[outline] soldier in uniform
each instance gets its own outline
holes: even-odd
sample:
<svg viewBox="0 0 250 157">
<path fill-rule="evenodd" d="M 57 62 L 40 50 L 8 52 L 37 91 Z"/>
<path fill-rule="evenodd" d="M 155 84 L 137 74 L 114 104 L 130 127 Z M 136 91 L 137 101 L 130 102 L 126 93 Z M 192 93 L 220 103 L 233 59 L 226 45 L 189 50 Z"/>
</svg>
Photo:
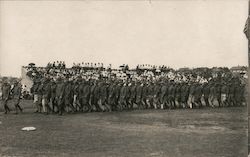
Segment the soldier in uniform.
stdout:
<svg viewBox="0 0 250 157">
<path fill-rule="evenodd" d="M 118 82 L 120 81 L 118 81 L 115 86 L 114 91 L 115 89 L 114 94 L 115 94 L 114 97 L 115 95 L 114 99 L 115 103 L 114 101 L 114 106 L 115 110 L 118 110 L 116 111 L 120 110 L 119 101 L 121 88 L 121 84 Z"/>
<path fill-rule="evenodd" d="M 235 106 L 236 102 L 235 101 L 235 84 L 231 82 L 229 85 L 229 97 L 228 101 L 229 99 L 228 103 L 229 105 L 227 106 Z"/>
<path fill-rule="evenodd" d="M 14 104 L 15 106 L 16 114 L 18 113 L 18 109 L 21 113 L 23 110 L 20 106 L 19 104 L 20 102 L 22 88 L 20 83 L 16 81 L 14 84 L 14 86 L 12 90 Z"/>
<path fill-rule="evenodd" d="M 243 86 L 240 85 L 240 83 L 235 83 L 235 100 L 236 104 L 235 102 L 236 106 L 242 106 L 243 99 L 242 98 L 244 94 L 244 90 Z"/>
<path fill-rule="evenodd" d="M 51 111 L 52 111 L 52 110 L 49 105 L 49 103 L 51 95 L 51 85 L 49 79 L 44 79 L 42 83 L 42 88 L 43 86 L 42 93 L 42 103 L 43 111 L 46 115 L 47 114 Z"/>
<path fill-rule="evenodd" d="M 204 100 L 206 107 L 209 107 L 210 106 L 209 102 L 210 88 L 209 84 L 208 83 L 204 83 L 202 88 L 202 92 Z"/>
<path fill-rule="evenodd" d="M 201 108 L 202 106 L 201 100 L 202 96 L 202 86 L 197 83 L 196 83 L 195 87 L 194 96 L 194 101 L 195 107 Z"/>
<path fill-rule="evenodd" d="M 152 82 L 149 82 L 147 88 L 147 97 L 146 102 L 149 109 L 154 108 L 156 109 L 158 107 L 154 106 L 153 105 L 154 91 L 154 86 Z"/>
<path fill-rule="evenodd" d="M 40 85 L 40 80 L 36 79 L 35 79 L 31 89 L 31 94 L 32 92 L 34 99 L 34 103 L 33 101 L 34 105 L 35 103 L 36 109 L 35 113 L 38 113 L 40 111 L 40 107 L 38 101 L 38 89 Z"/>
<path fill-rule="evenodd" d="M 121 87 L 119 99 L 119 107 L 122 109 L 120 110 L 127 109 L 127 103 L 126 98 L 128 94 L 128 89 L 126 83 L 124 83 L 122 87 Z"/>
<path fill-rule="evenodd" d="M 100 85 L 100 95 L 99 102 L 99 106 L 102 110 L 103 112 L 108 111 L 109 111 L 110 113 L 111 109 L 107 104 L 107 100 L 108 92 L 106 84 L 103 80 L 102 83 Z"/>
<path fill-rule="evenodd" d="M 56 100 L 56 84 L 54 80 L 51 80 L 50 84 L 51 86 L 50 90 L 51 92 L 51 97 L 52 111 L 54 113 L 58 112 L 58 108 Z"/>
<path fill-rule="evenodd" d="M 142 92 L 141 101 L 144 109 L 147 109 L 148 108 L 147 103 L 148 90 L 148 86 L 145 82 L 145 85 L 142 86 Z"/>
<path fill-rule="evenodd" d="M 136 83 L 132 82 L 129 84 L 128 91 L 129 89 L 128 107 L 129 109 L 133 109 L 135 103 L 136 97 Z"/>
<path fill-rule="evenodd" d="M 38 109 L 38 113 L 42 113 L 42 103 L 43 89 L 43 85 L 42 80 L 39 80 L 38 84 L 37 93 L 37 99 L 36 104 Z"/>
<path fill-rule="evenodd" d="M 153 89 L 153 105 L 155 109 L 159 109 L 160 108 L 159 99 L 160 89 L 160 85 L 158 82 L 154 84 Z"/>
<path fill-rule="evenodd" d="M 229 89 L 226 83 L 224 81 L 221 87 L 221 106 L 226 107 L 224 106 L 228 106 L 228 101 L 227 103 L 228 99 Z"/>
<path fill-rule="evenodd" d="M 187 108 L 188 105 L 187 104 L 189 93 L 189 88 L 188 84 L 184 83 L 181 87 L 181 105 L 183 108 Z"/>
<path fill-rule="evenodd" d="M 222 84 L 218 83 L 214 86 L 216 86 L 215 89 L 216 87 L 216 91 L 215 95 L 218 102 L 218 107 L 221 107 L 221 85 Z"/>
<path fill-rule="evenodd" d="M 172 109 L 176 107 L 175 100 L 175 86 L 173 82 L 170 82 L 170 84 L 168 90 L 168 95 L 169 109 Z"/>
<path fill-rule="evenodd" d="M 64 110 L 64 97 L 65 93 L 64 95 L 65 90 L 65 86 L 60 77 L 57 81 L 56 92 L 56 100 L 58 108 L 58 111 L 59 115 L 62 115 Z"/>
<path fill-rule="evenodd" d="M 218 84 L 213 82 L 212 84 L 211 82 L 210 89 L 210 103 L 212 106 L 213 107 L 217 106 L 216 105 L 217 103 L 219 107 L 220 105 L 220 101 L 217 101 L 221 98 L 218 98 L 218 95 L 220 95 L 220 93 L 218 89 L 217 88 Z"/>
<path fill-rule="evenodd" d="M 194 97 L 195 89 L 196 87 L 194 83 L 190 83 L 189 96 L 189 100 L 188 104 L 190 108 L 193 108 L 194 104 Z"/>
<path fill-rule="evenodd" d="M 73 89 L 72 82 L 66 79 L 64 83 L 64 98 L 63 96 L 64 100 L 64 104 L 67 109 L 68 107 L 68 111 L 66 112 L 76 112 L 76 110 L 73 105 Z"/>
<path fill-rule="evenodd" d="M 115 83 L 110 83 L 109 81 L 108 90 L 108 103 L 110 106 L 112 111 L 115 110 Z"/>
<path fill-rule="evenodd" d="M 101 110 L 99 111 L 105 112 L 106 108 L 105 110 L 105 105 L 104 105 L 106 98 L 105 100 L 107 92 L 105 91 L 106 89 L 103 82 L 101 81 L 100 81 L 97 86 L 96 89 L 94 96 L 95 96 L 98 101 L 97 100 L 98 108 Z M 105 93 L 102 93 L 103 92 Z"/>
<path fill-rule="evenodd" d="M 166 107 L 166 99 L 168 96 L 167 92 L 168 94 L 168 90 L 167 85 L 162 82 L 161 85 L 162 85 L 160 89 L 160 97 L 161 109 L 165 109 Z"/>
<path fill-rule="evenodd" d="M 175 103 L 176 103 L 178 108 L 181 108 L 181 92 L 182 84 L 181 83 L 177 83 L 175 90 Z"/>
<path fill-rule="evenodd" d="M 2 98 L 5 112 L 3 113 L 8 114 L 6 113 L 10 112 L 10 108 L 8 107 L 8 103 L 7 105 L 10 95 L 11 87 L 9 83 L 8 84 L 7 80 L 3 80 L 3 83 L 1 91 L 2 91 Z"/>
<path fill-rule="evenodd" d="M 136 103 L 139 109 L 143 109 L 142 98 L 142 93 L 143 83 L 141 83 L 137 85 L 136 88 Z"/>
<path fill-rule="evenodd" d="M 96 82 L 92 81 L 91 80 L 90 90 L 90 94 L 89 103 L 91 107 L 92 111 L 97 111 L 98 109 L 97 101 L 95 97 L 95 92 L 96 88 L 95 90 L 96 86 Z"/>
<path fill-rule="evenodd" d="M 85 111 L 91 111 L 91 106 L 89 105 L 90 91 L 90 86 L 88 82 L 87 81 L 83 81 L 85 82 L 82 82 L 80 87 L 81 87 L 80 95 L 81 99 L 80 97 L 81 103 L 82 108 L 81 106 L 81 108 Z"/>
</svg>

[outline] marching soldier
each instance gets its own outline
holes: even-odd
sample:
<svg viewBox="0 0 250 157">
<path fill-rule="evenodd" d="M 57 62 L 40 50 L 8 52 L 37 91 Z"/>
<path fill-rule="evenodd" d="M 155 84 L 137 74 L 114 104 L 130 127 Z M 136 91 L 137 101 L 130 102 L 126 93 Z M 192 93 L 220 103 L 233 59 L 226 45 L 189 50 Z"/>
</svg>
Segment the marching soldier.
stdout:
<svg viewBox="0 0 250 157">
<path fill-rule="evenodd" d="M 166 84 L 162 83 L 161 82 L 162 87 L 161 85 L 160 93 L 160 97 L 161 109 L 165 109 L 166 107 L 166 100 L 168 99 L 166 99 L 168 96 L 167 92 L 168 94 L 168 89 Z"/>
<path fill-rule="evenodd" d="M 229 89 L 226 83 L 224 82 L 221 87 L 221 104 L 223 107 L 228 106 L 228 101 L 227 103 L 228 99 Z"/>
<path fill-rule="evenodd" d="M 182 84 L 178 83 L 177 84 L 175 90 L 175 103 L 176 103 L 178 108 L 182 107 L 181 106 L 181 92 Z"/>
<path fill-rule="evenodd" d="M 195 86 L 194 97 L 194 101 L 195 107 L 201 108 L 202 106 L 201 100 L 202 96 L 202 88 L 200 84 L 199 86 L 198 82 Z"/>
<path fill-rule="evenodd" d="M 51 86 L 51 90 L 50 88 L 51 92 L 51 100 L 52 108 L 52 112 L 55 113 L 56 111 L 57 110 L 58 113 L 58 108 L 57 104 L 56 99 L 56 84 L 54 80 L 51 80 L 50 84 Z M 57 108 L 56 110 L 55 108 L 56 108 Z"/>
<path fill-rule="evenodd" d="M 128 89 L 126 83 L 124 83 L 120 90 L 119 103 L 120 108 L 121 106 L 121 111 L 123 109 L 127 109 L 127 103 L 126 98 L 128 94 Z"/>
<path fill-rule="evenodd" d="M 173 82 L 170 82 L 170 84 L 168 90 L 168 97 L 169 105 L 169 109 L 172 109 L 176 107 L 175 100 L 175 86 Z"/>
<path fill-rule="evenodd" d="M 152 83 L 150 83 L 152 82 L 148 83 L 147 88 L 147 97 L 146 98 L 147 108 L 150 109 L 154 107 L 155 107 L 156 110 L 156 106 L 153 106 L 153 102 L 154 92 L 153 94 L 154 90 L 154 87 Z"/>
<path fill-rule="evenodd" d="M 136 86 L 136 104 L 137 104 L 139 109 L 143 109 L 142 96 L 143 83 L 139 84 Z"/>
<path fill-rule="evenodd" d="M 194 84 L 192 83 L 190 83 L 189 93 L 189 97 L 188 104 L 190 108 L 193 108 L 194 104 L 194 98 L 195 88 L 196 88 Z"/>
<path fill-rule="evenodd" d="M 18 114 L 18 109 L 21 113 L 23 110 L 20 106 L 19 104 L 20 102 L 22 87 L 21 89 L 21 84 L 18 84 L 20 83 L 16 81 L 14 84 L 14 86 L 12 90 L 13 97 L 13 101 L 15 106 L 16 114 Z"/>
<path fill-rule="evenodd" d="M 235 87 L 234 83 L 230 83 L 229 86 L 229 106 L 235 106 L 236 102 L 235 101 Z"/>
<path fill-rule="evenodd" d="M 40 85 L 40 81 L 37 79 L 35 80 L 34 81 L 33 85 L 31 89 L 31 93 L 33 94 L 34 102 L 33 100 L 34 105 L 35 103 L 36 109 L 35 113 L 38 113 L 40 111 L 40 107 L 38 101 L 39 101 L 38 90 L 38 89 Z"/>
<path fill-rule="evenodd" d="M 36 102 L 38 110 L 38 113 L 42 113 L 42 103 L 43 89 L 43 82 L 42 84 L 41 80 L 38 81 L 37 96 L 37 101 Z"/>
<path fill-rule="evenodd" d="M 73 87 L 71 83 L 71 81 L 67 80 L 64 82 L 64 98 L 63 96 L 64 100 L 64 104 L 67 109 L 68 107 L 68 111 L 66 112 L 76 112 L 76 111 L 73 105 Z"/>
<path fill-rule="evenodd" d="M 7 80 L 3 80 L 3 83 L 1 91 L 2 89 L 2 98 L 5 112 L 3 113 L 8 114 L 6 113 L 10 112 L 10 108 L 8 107 L 8 103 L 7 105 L 10 95 L 11 87 L 9 83 L 8 84 Z"/>
<path fill-rule="evenodd" d="M 142 96 L 141 101 L 144 109 L 147 109 L 148 108 L 147 103 L 148 89 L 148 85 L 146 84 L 142 86 Z"/>
<path fill-rule="evenodd" d="M 187 85 L 186 83 L 182 85 L 181 90 L 181 105 L 183 108 L 187 108 L 188 107 L 187 103 L 189 95 L 189 88 L 188 83 Z"/>
<path fill-rule="evenodd" d="M 114 109 L 115 111 L 115 83 L 109 83 L 108 90 L 108 103 L 111 107 L 112 112 Z"/>
<path fill-rule="evenodd" d="M 89 103 L 91 107 L 91 110 L 95 111 L 99 110 L 98 109 L 97 105 L 98 107 L 97 102 L 97 101 L 95 97 L 96 83 L 97 82 L 91 82 L 90 89 L 90 94 Z"/>
<path fill-rule="evenodd" d="M 115 91 L 114 90 L 115 95 L 114 100 L 115 102 L 114 103 L 115 107 L 114 105 L 115 110 L 118 110 L 116 111 L 121 110 L 119 103 L 120 94 L 121 88 L 121 84 L 118 82 L 117 82 L 114 89 Z"/>
<path fill-rule="evenodd" d="M 84 81 L 85 82 L 82 82 L 80 87 L 81 89 L 80 94 L 81 106 L 82 110 L 86 112 L 87 111 L 91 111 L 91 106 L 89 104 L 90 91 L 90 87 L 88 82 Z"/>
<path fill-rule="evenodd" d="M 56 100 L 58 108 L 58 111 L 59 115 L 62 115 L 64 110 L 64 98 L 65 86 L 60 77 L 57 81 L 56 92 Z"/>
<path fill-rule="evenodd" d="M 136 83 L 133 83 L 133 82 L 129 84 L 129 102 L 128 100 L 129 109 L 133 109 L 136 99 Z"/>
<path fill-rule="evenodd" d="M 159 97 L 160 91 L 160 87 L 159 83 L 155 83 L 153 87 L 153 105 L 155 109 L 156 109 L 160 108 L 159 103 Z"/>
<path fill-rule="evenodd" d="M 48 79 L 45 79 L 42 84 L 43 88 L 42 93 L 42 101 L 43 111 L 46 115 L 47 114 L 51 111 L 52 111 L 52 110 L 49 105 L 49 103 L 51 95 L 51 85 Z"/>
<path fill-rule="evenodd" d="M 209 107 L 210 105 L 209 101 L 210 89 L 210 85 L 208 83 L 204 83 L 203 85 L 202 92 L 204 100 L 206 107 Z"/>
</svg>

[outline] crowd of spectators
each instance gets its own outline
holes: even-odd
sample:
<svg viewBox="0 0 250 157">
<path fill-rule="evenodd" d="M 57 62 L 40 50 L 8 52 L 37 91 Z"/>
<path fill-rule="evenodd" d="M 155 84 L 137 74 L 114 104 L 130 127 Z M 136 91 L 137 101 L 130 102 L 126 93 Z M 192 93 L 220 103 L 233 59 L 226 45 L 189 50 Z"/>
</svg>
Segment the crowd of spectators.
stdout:
<svg viewBox="0 0 250 157">
<path fill-rule="evenodd" d="M 59 78 L 62 79 L 66 78 L 70 80 L 74 80 L 80 78 L 86 80 L 110 79 L 115 80 L 121 80 L 125 81 L 129 80 L 136 81 L 160 81 L 165 80 L 177 82 L 192 82 L 203 83 L 208 82 L 215 79 L 225 82 L 227 82 L 235 78 L 239 79 L 241 81 L 245 80 L 246 74 L 244 73 L 238 73 L 236 76 L 228 67 L 198 68 L 191 69 L 187 68 L 182 68 L 175 70 L 169 67 L 165 66 L 158 66 L 146 64 L 140 65 L 133 69 L 130 69 L 128 65 L 124 64 L 117 69 L 112 69 L 110 64 L 106 67 L 104 67 L 103 63 L 73 63 L 72 67 L 67 68 L 64 61 L 57 61 L 49 64 L 45 67 L 37 67 L 33 62 L 24 68 L 27 70 L 27 74 L 32 80 L 36 79 L 47 78 L 55 80 Z"/>
</svg>

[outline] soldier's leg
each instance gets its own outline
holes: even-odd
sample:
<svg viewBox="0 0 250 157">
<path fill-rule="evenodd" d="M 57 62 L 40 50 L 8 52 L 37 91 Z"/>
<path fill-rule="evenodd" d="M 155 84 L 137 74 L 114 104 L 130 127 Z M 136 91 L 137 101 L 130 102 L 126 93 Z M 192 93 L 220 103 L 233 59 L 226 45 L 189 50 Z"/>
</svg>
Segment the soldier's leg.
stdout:
<svg viewBox="0 0 250 157">
<path fill-rule="evenodd" d="M 209 107 L 209 104 L 208 97 L 204 97 L 204 99 L 206 107 Z"/>
<path fill-rule="evenodd" d="M 111 106 L 106 102 L 104 102 L 105 107 L 109 113 L 110 112 L 113 110 L 111 110 Z"/>
<path fill-rule="evenodd" d="M 42 101 L 42 112 L 45 113 L 46 113 L 45 98 L 43 96 Z"/>
<path fill-rule="evenodd" d="M 101 98 L 100 100 L 99 98 L 98 103 L 98 105 L 102 112 L 106 111 L 105 110 L 105 109 L 102 103 L 103 103 Z"/>
<path fill-rule="evenodd" d="M 63 109 L 64 111 L 63 106 L 63 102 L 62 98 L 58 98 L 58 105 L 57 103 L 58 109 L 58 114 L 61 115 L 63 114 Z"/>
<path fill-rule="evenodd" d="M 5 111 L 4 113 L 6 114 L 11 111 L 10 110 L 10 109 L 7 104 L 8 103 L 8 99 L 5 99 L 3 102 L 4 107 Z"/>
<path fill-rule="evenodd" d="M 218 107 L 221 107 L 222 106 L 221 102 L 221 98 L 222 97 L 218 96 L 217 95 Z"/>
<path fill-rule="evenodd" d="M 18 109 L 21 113 L 22 111 L 22 109 L 19 104 L 20 103 L 20 99 L 19 98 L 15 98 L 14 100 L 13 98 L 16 111 L 16 115 L 18 113 Z"/>
<path fill-rule="evenodd" d="M 42 111 L 42 98 L 43 97 L 39 96 L 38 101 L 38 112 L 41 113 Z"/>
<path fill-rule="evenodd" d="M 39 102 L 38 97 L 38 95 L 36 93 L 34 96 L 34 101 L 33 102 L 36 108 L 35 114 L 36 113 L 40 112 L 39 111 L 38 100 Z"/>
</svg>

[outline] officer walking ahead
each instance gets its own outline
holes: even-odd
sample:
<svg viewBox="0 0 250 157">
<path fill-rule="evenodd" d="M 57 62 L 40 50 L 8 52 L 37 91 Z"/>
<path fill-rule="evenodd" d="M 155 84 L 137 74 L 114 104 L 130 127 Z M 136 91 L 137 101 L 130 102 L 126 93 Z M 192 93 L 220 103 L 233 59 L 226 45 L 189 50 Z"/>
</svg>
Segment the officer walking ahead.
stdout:
<svg viewBox="0 0 250 157">
<path fill-rule="evenodd" d="M 10 112 L 10 109 L 7 104 L 9 99 L 10 95 L 11 86 L 10 85 L 7 81 L 8 80 L 3 80 L 3 83 L 1 91 L 2 89 L 2 98 L 5 112 L 3 113 L 8 114 L 6 113 Z"/>
</svg>

